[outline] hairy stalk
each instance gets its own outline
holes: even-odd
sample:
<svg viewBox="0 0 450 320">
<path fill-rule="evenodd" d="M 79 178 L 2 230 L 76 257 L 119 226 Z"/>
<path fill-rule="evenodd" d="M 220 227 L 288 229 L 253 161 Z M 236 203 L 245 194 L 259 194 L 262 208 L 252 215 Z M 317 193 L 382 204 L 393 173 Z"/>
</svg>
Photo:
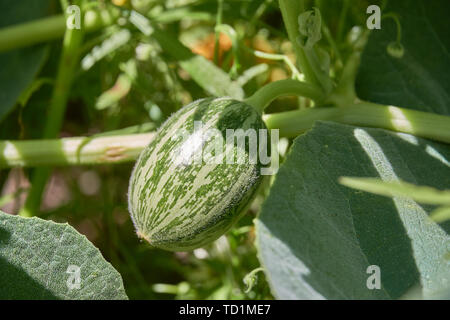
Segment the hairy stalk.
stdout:
<svg viewBox="0 0 450 320">
<path fill-rule="evenodd" d="M 337 40 L 339 43 L 343 42 L 344 34 L 344 32 L 347 20 L 347 16 L 350 6 L 350 0 L 343 0 L 342 3 L 342 7 L 340 15 L 339 20 L 337 35 Z"/>
<path fill-rule="evenodd" d="M 57 15 L 51 17 L 29 22 L 0 29 L 0 52 L 14 49 L 56 39 L 64 35 L 66 21 L 64 15 Z"/>
<path fill-rule="evenodd" d="M 68 98 L 70 88 L 78 61 L 78 51 L 83 39 L 83 31 L 75 29 L 67 29 L 63 41 L 63 48 L 59 63 L 58 71 L 52 96 L 47 115 L 43 136 L 44 139 L 50 139 L 56 137 L 61 128 Z M 43 191 L 47 180 L 50 174 L 50 167 L 36 169 L 32 176 L 32 185 L 25 204 L 19 213 L 22 216 L 28 217 L 33 215 L 39 208 Z"/>
<path fill-rule="evenodd" d="M 218 65 L 219 64 L 220 44 L 220 30 L 216 29 L 215 28 L 215 33 L 214 54 L 214 64 Z M 223 0 L 218 0 L 218 7 L 216 19 L 216 28 L 222 24 L 223 16 Z"/>
<path fill-rule="evenodd" d="M 315 86 L 308 83 L 302 82 L 295 80 L 287 79 L 269 83 L 255 92 L 252 96 L 243 101 L 256 108 L 261 112 L 274 100 L 279 97 L 284 96 L 292 95 L 293 96 L 301 96 L 309 98 L 316 101 L 320 101 L 324 99 L 323 92 Z"/>
<path fill-rule="evenodd" d="M 292 75 L 292 78 L 296 80 L 301 80 L 302 77 L 300 73 L 296 67 L 291 61 L 288 56 L 287 56 L 283 54 L 276 54 L 268 53 L 256 50 L 253 50 L 247 47 L 243 48 L 255 56 L 259 58 L 270 60 L 274 60 L 283 61 L 287 66 L 290 70 Z"/>
<path fill-rule="evenodd" d="M 368 31 L 364 31 L 358 40 L 354 45 L 353 52 L 348 58 L 345 64 L 341 75 L 338 83 L 336 87 L 325 102 L 333 104 L 339 107 L 345 107 L 353 105 L 358 100 L 355 86 L 357 74 L 360 64 L 362 52 L 367 42 L 370 32 Z"/>
<path fill-rule="evenodd" d="M 361 57 L 361 51 L 354 51 L 350 56 L 344 67 L 340 80 L 337 86 L 328 98 L 327 102 L 334 104 L 340 107 L 346 107 L 351 105 L 355 103 L 357 99 L 356 91 L 355 86 L 356 76 L 360 61 Z"/>
<path fill-rule="evenodd" d="M 343 65 L 343 61 L 342 56 L 340 52 L 340 50 L 331 32 L 326 23 L 322 20 L 322 32 L 333 51 L 336 57 L 337 63 L 339 68 Z"/>
<path fill-rule="evenodd" d="M 59 139 L 37 140 L 0 141 L 0 168 L 23 167 L 56 166 L 106 164 L 134 161 L 142 150 L 149 144 L 155 133 L 147 133 L 112 136 L 88 137 L 75 137 Z"/>
<path fill-rule="evenodd" d="M 241 68 L 240 64 L 239 49 L 239 41 L 238 36 L 235 30 L 230 26 L 226 24 L 219 24 L 221 25 L 216 25 L 215 30 L 217 32 L 226 34 L 230 39 L 232 43 L 232 52 L 234 61 L 233 62 L 230 72 L 230 74 L 234 76 L 238 74 L 239 69 Z"/>
<path fill-rule="evenodd" d="M 294 137 L 310 129 L 314 125 L 315 121 L 323 120 L 358 126 L 381 128 L 414 135 L 446 143 L 450 143 L 450 117 L 441 115 L 391 106 L 378 105 L 373 103 L 363 102 L 344 108 L 331 107 L 329 108 L 313 108 L 302 110 L 286 112 L 275 114 L 264 115 L 263 118 L 268 128 L 279 128 L 281 136 Z"/>
</svg>

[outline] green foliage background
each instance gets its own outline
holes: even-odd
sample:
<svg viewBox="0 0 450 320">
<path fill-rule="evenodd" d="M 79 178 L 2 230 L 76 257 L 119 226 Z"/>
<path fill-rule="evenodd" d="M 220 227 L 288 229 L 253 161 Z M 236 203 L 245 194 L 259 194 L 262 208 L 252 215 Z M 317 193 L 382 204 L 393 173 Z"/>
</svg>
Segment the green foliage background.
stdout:
<svg viewBox="0 0 450 320">
<path fill-rule="evenodd" d="M 87 267 L 96 270 L 118 270 L 107 274 L 115 285 L 97 295 L 81 291 L 80 296 L 56 295 L 61 286 L 41 292 L 44 298 L 123 298 L 121 276 L 126 296 L 131 299 L 204 299 L 399 298 L 420 282 L 430 295 L 446 293 L 449 276 L 448 239 L 449 222 L 424 226 L 433 206 L 394 200 L 347 188 L 337 183 L 341 176 L 382 177 L 393 175 L 388 166 L 404 181 L 444 189 L 450 189 L 449 145 L 378 129 L 367 129 L 321 121 L 304 136 L 286 141 L 293 147 L 282 158 L 287 161 L 274 181 L 269 181 L 244 218 L 227 234 L 209 246 L 190 252 L 168 252 L 152 248 L 137 238 L 127 209 L 127 192 L 132 163 L 52 168 L 41 205 L 34 214 L 45 220 L 67 223 L 88 239 L 90 243 L 71 228 L 32 218 L 34 226 L 11 227 L 12 223 L 23 224 L 24 219 L 0 213 L 0 270 L 13 270 L 7 261 L 15 261 L 26 274 L 36 274 L 35 290 L 42 289 L 42 278 L 33 266 L 45 264 L 58 235 L 66 235 L 70 254 L 81 254 L 69 245 L 83 241 L 82 260 L 87 251 L 95 257 Z M 77 52 L 82 62 L 95 55 L 94 64 L 86 70 L 79 63 L 75 69 L 59 137 L 98 135 L 106 132 L 129 133 L 152 131 L 174 112 L 191 101 L 212 95 L 228 95 L 238 98 L 247 97 L 268 82 L 291 77 L 295 73 L 286 61 L 257 57 L 252 50 L 283 55 L 295 62 L 294 50 L 289 41 L 277 1 L 265 0 L 239 1 L 193 0 L 73 1 L 87 10 L 135 10 L 147 18 L 155 32 L 149 37 L 129 23 L 118 21 L 86 34 Z M 337 79 L 344 73 L 343 66 L 364 34 L 368 5 L 375 4 L 398 16 L 405 55 L 402 59 L 394 59 L 386 50 L 398 31 L 395 19 L 383 18 L 383 30 L 371 34 L 364 51 L 356 83 L 356 93 L 360 99 L 450 116 L 449 92 L 448 25 L 445 15 L 448 1 L 417 1 L 417 6 L 410 6 L 410 1 L 308 0 L 306 6 L 319 8 L 324 24 L 319 47 L 330 53 L 330 73 Z M 0 140 L 42 139 L 63 50 L 60 38 L 45 43 L 0 53 Z M 0 169 L 0 209 L 8 213 L 18 214 L 36 169 Z M 26 3 L 4 0 L 0 4 L 0 28 L 61 13 L 60 3 L 55 1 L 30 0 Z M 366 264 L 378 264 L 386 271 L 381 292 L 368 292 L 364 286 Z M 273 102 L 266 111 L 272 113 L 311 107 L 310 101 L 302 98 L 282 98 Z M 39 241 L 35 228 L 49 233 L 43 246 L 48 254 L 38 257 L 26 253 L 26 239 Z M 105 50 L 105 42 L 124 30 L 129 30 L 129 38 L 113 50 Z M 228 24 L 236 34 L 236 38 L 219 37 L 214 31 L 217 24 Z M 6 246 L 18 243 L 23 256 L 15 255 Z M 376 145 L 385 153 L 389 161 L 374 152 Z M 364 143 L 357 139 L 355 131 L 368 137 Z M 249 273 L 255 281 L 248 287 Z M 418 252 L 417 247 L 427 248 L 426 253 Z M 398 278 L 399 265 L 405 274 Z M 19 288 L 15 297 L 24 298 Z M 119 287 L 117 297 L 110 293 Z M 0 288 L 8 281 L 2 278 Z M 7 297 L 0 289 L 0 298 Z M 64 270 L 60 264 L 54 270 Z"/>
</svg>

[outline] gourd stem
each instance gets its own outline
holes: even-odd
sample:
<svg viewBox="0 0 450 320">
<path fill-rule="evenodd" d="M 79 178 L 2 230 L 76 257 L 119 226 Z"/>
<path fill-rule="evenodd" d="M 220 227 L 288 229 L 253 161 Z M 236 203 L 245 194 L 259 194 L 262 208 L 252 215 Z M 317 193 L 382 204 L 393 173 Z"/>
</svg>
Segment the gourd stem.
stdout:
<svg viewBox="0 0 450 320">
<path fill-rule="evenodd" d="M 37 140 L 0 141 L 0 168 L 21 167 L 56 166 L 71 165 L 87 165 L 111 163 L 118 163 L 135 160 L 143 149 L 149 144 L 155 133 L 151 132 L 147 133 L 93 137 L 75 137 L 59 139 Z"/>
<path fill-rule="evenodd" d="M 311 84 L 290 79 L 282 80 L 269 83 L 258 90 L 250 97 L 244 100 L 244 102 L 256 108 L 261 112 L 269 105 L 272 101 L 281 96 L 287 96 L 289 95 L 306 97 L 316 101 L 320 101 L 324 99 L 323 91 L 319 89 L 315 86 Z"/>
<path fill-rule="evenodd" d="M 294 137 L 312 128 L 315 121 L 332 121 L 344 124 L 367 127 L 381 128 L 393 131 L 405 133 L 446 143 L 450 143 L 450 117 L 436 114 L 413 110 L 390 106 L 380 105 L 367 102 L 363 102 L 344 108 L 333 107 L 325 108 L 314 108 L 264 115 L 263 119 L 269 129 L 276 128 L 280 130 L 280 135 L 287 137 Z"/>
</svg>

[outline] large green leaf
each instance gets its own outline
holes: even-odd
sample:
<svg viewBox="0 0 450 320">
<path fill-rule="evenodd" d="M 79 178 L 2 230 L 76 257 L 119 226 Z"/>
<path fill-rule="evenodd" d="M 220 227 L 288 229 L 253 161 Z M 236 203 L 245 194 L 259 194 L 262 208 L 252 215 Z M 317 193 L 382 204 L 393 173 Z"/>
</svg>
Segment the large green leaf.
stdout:
<svg viewBox="0 0 450 320">
<path fill-rule="evenodd" d="M 22 92 L 30 86 L 34 78 L 40 69 L 45 59 L 47 52 L 47 47 L 43 45 L 36 46 L 0 53 L 0 121 L 4 118 L 7 113 L 11 111 Z M 51 0 L 34 0 L 22 1 L 8 0 L 0 2 L 0 28 L 33 20 L 44 16 L 48 14 Z"/>
<path fill-rule="evenodd" d="M 396 41 L 397 28 L 393 19 L 387 18 L 382 20 L 381 30 L 373 30 L 363 54 L 361 65 L 357 79 L 357 93 L 360 98 L 374 102 L 385 104 L 389 104 L 447 115 L 450 115 L 450 25 L 448 21 L 448 14 L 450 10 L 450 1 L 446 0 L 391 0 L 383 13 L 394 13 L 398 16 L 401 27 L 401 42 L 404 48 L 404 55 L 400 59 L 388 54 L 387 48 L 390 43 Z"/>
<path fill-rule="evenodd" d="M 376 177 L 386 181 L 404 180 L 411 183 L 445 189 L 450 188 L 450 146 L 380 129 L 366 129 L 320 121 L 309 133 L 296 139 L 287 159 L 280 169 L 257 222 L 259 254 L 275 296 L 284 299 L 386 299 L 402 297 L 413 285 L 422 284 L 424 297 L 435 297 L 450 292 L 449 223 L 439 225 L 429 219 L 427 214 L 434 208 L 418 204 L 409 198 L 399 197 L 392 199 L 348 188 L 339 184 L 338 179 L 343 176 L 364 177 Z M 366 270 L 372 265 L 380 266 L 382 289 L 369 290 L 366 283 L 370 275 Z"/>
<path fill-rule="evenodd" d="M 87 239 L 67 224 L 59 224 L 37 218 L 24 218 L 7 214 L 0 212 L 0 299 L 127 299 L 120 274 L 103 258 L 99 250 L 94 247 Z M 76 272 L 78 268 L 80 279 L 79 288 L 76 288 Z"/>
</svg>

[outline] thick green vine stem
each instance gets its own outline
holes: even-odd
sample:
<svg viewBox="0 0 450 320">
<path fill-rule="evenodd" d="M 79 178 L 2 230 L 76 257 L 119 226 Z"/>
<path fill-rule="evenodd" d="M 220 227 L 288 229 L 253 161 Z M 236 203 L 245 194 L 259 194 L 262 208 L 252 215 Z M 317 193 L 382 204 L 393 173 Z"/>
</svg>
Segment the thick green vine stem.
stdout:
<svg viewBox="0 0 450 320">
<path fill-rule="evenodd" d="M 382 128 L 398 132 L 406 133 L 446 143 L 450 143 L 450 117 L 436 114 L 390 106 L 379 105 L 373 103 L 363 102 L 344 108 L 333 107 L 327 108 L 313 108 L 286 112 L 274 114 L 264 115 L 263 118 L 268 128 L 271 129 L 276 128 L 280 130 L 280 135 L 287 137 L 294 137 L 310 129 L 315 121 L 321 120 L 326 121 L 332 121 L 340 123 L 358 126 Z"/>
<path fill-rule="evenodd" d="M 370 103 L 360 103 L 344 108 L 333 107 L 327 108 L 314 108 L 264 115 L 263 119 L 269 129 L 280 129 L 280 136 L 287 137 L 295 137 L 311 129 L 316 121 L 330 121 L 357 126 L 382 128 L 398 132 L 406 133 L 450 144 L 450 117 L 424 112 Z M 86 165 L 125 162 L 135 160 L 142 150 L 146 147 L 153 137 L 155 133 L 144 133 L 95 137 L 79 137 L 59 139 L 18 141 L 0 141 L 0 168 L 66 165 Z"/>
<path fill-rule="evenodd" d="M 262 113 L 262 112 L 271 102 L 279 97 L 291 95 L 296 96 L 301 96 L 309 98 L 317 102 L 324 100 L 324 95 L 322 90 L 311 84 L 290 79 L 286 79 L 269 83 L 258 90 L 250 97 L 244 100 L 247 104 L 251 105 L 257 109 Z"/>
<path fill-rule="evenodd" d="M 72 165 L 86 165 L 127 162 L 135 160 L 143 149 L 147 146 L 154 136 L 154 133 L 143 133 L 139 134 L 134 134 L 115 136 L 87 137 L 75 137 L 59 139 L 39 140 L 5 141 L 0 141 L 0 168 L 19 167 L 55 166 Z"/>
</svg>

